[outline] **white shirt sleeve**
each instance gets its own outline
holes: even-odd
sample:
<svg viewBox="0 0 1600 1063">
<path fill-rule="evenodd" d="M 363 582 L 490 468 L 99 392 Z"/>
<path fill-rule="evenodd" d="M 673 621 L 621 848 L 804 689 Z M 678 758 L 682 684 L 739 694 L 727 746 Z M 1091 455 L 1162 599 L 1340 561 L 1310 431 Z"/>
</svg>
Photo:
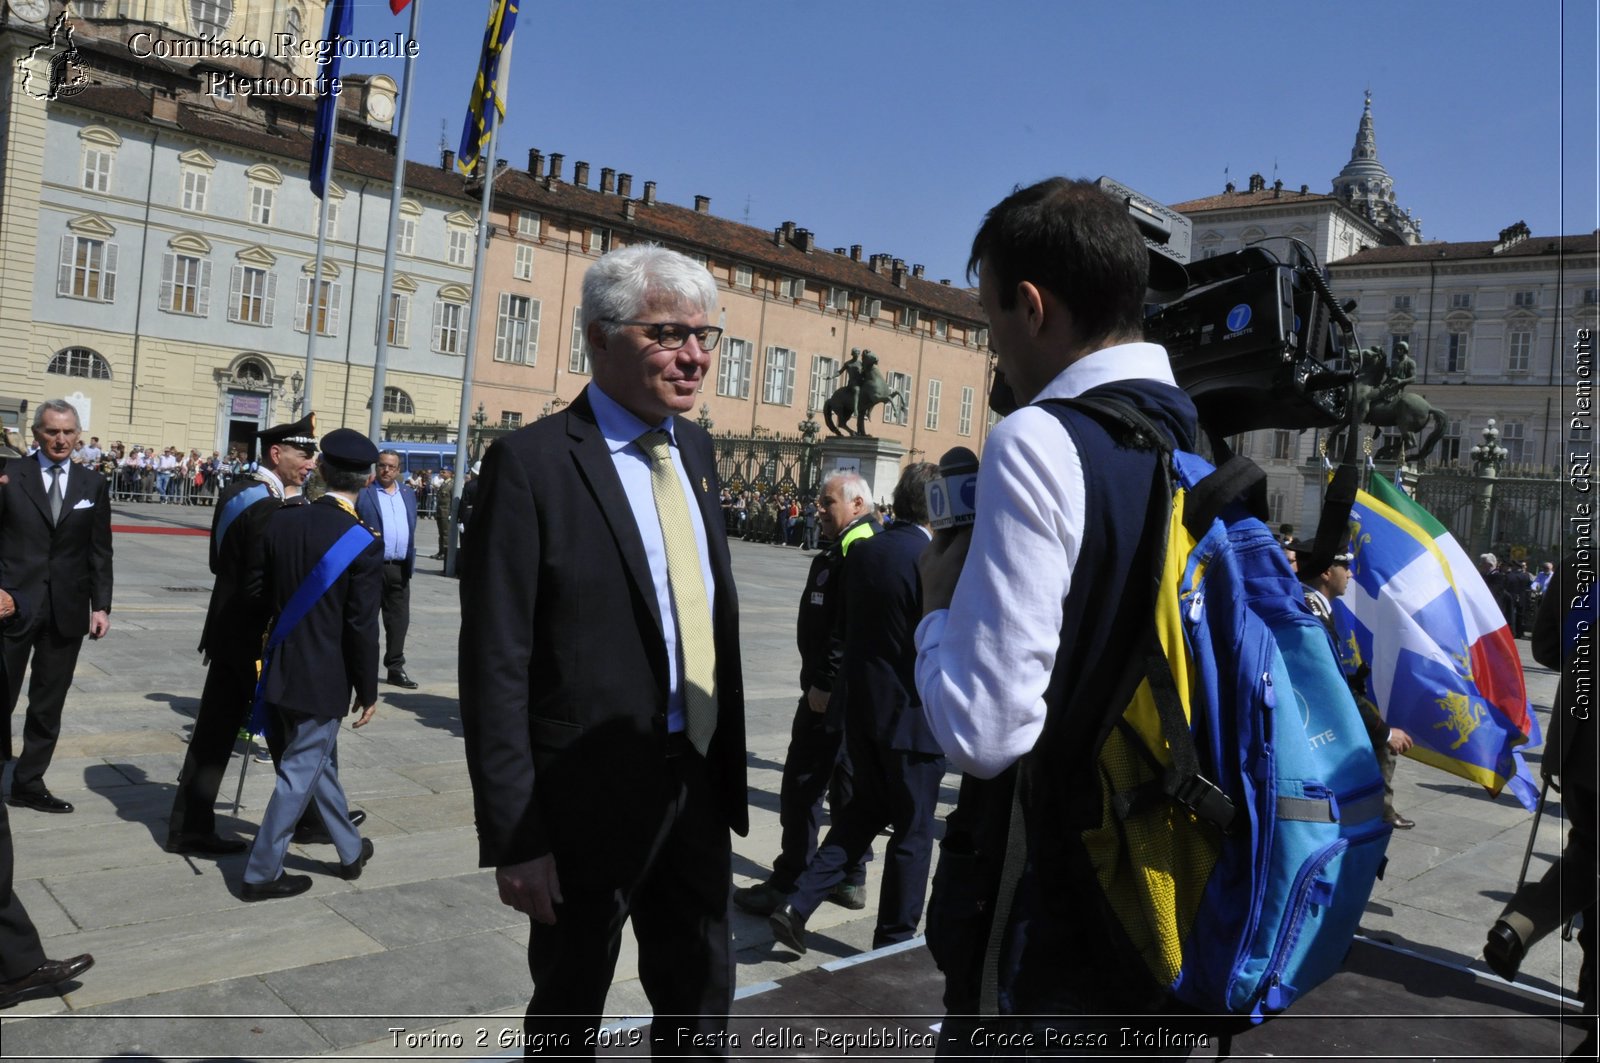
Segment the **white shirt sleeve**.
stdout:
<svg viewBox="0 0 1600 1063">
<path fill-rule="evenodd" d="M 989 436 L 979 474 L 973 540 L 949 609 L 932 612 L 917 627 L 916 681 L 928 723 L 951 762 L 963 772 L 991 779 L 1031 749 L 1042 731 L 1047 707 L 1043 699 L 1059 649 L 1064 604 L 1081 546 L 1085 490 L 1080 458 L 1067 431 L 1051 413 L 1024 407 L 997 424 Z"/>
</svg>

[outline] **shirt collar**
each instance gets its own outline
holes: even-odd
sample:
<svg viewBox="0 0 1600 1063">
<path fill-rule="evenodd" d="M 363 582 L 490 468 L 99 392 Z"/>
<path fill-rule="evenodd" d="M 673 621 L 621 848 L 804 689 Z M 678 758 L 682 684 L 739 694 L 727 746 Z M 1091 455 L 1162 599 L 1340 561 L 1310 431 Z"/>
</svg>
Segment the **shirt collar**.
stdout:
<svg viewBox="0 0 1600 1063">
<path fill-rule="evenodd" d="M 47 473 L 50 468 L 59 464 L 65 470 L 71 463 L 70 457 L 58 463 L 51 459 L 44 450 L 43 447 L 39 447 L 35 453 L 42 470 Z"/>
<path fill-rule="evenodd" d="M 652 430 L 664 431 L 668 435 L 670 444 L 675 447 L 675 418 L 669 417 L 660 424 L 653 426 L 647 424 L 607 395 L 598 385 L 591 381 L 588 386 L 591 406 L 595 414 L 596 423 L 605 439 L 609 450 L 614 454 L 635 443 L 641 435 Z"/>
<path fill-rule="evenodd" d="M 279 477 L 268 467 L 261 465 L 255 469 L 254 474 L 257 479 L 267 484 L 271 493 L 276 497 L 281 499 L 286 496 L 285 486 Z"/>
<path fill-rule="evenodd" d="M 1100 385 L 1132 379 L 1146 379 L 1176 386 L 1165 349 L 1156 343 L 1136 342 L 1107 347 L 1079 359 L 1061 371 L 1040 393 L 1034 401 L 1061 398 L 1074 398 Z"/>
</svg>

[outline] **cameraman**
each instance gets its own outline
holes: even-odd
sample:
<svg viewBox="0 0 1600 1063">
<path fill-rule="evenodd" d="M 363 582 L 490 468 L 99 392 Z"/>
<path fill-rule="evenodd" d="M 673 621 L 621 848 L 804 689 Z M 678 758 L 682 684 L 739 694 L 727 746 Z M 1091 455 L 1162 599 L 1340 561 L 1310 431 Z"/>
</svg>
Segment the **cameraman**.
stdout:
<svg viewBox="0 0 1600 1063">
<path fill-rule="evenodd" d="M 975 271 L 999 369 L 1022 407 L 993 428 L 978 477 L 976 518 L 969 537 L 941 533 L 922 558 L 925 616 L 917 631 L 916 682 L 931 729 L 952 762 L 965 773 L 958 805 L 949 818 L 928 918 L 928 945 L 946 978 L 943 1054 L 993 1054 L 993 1048 L 975 1044 L 973 1015 L 995 1005 L 1033 1054 L 1064 1044 L 1120 1043 L 1118 1028 L 1139 1025 L 1127 1015 L 1160 1011 L 1166 999 L 1105 913 L 1078 834 L 1101 819 L 1093 748 L 1128 653 L 1149 627 L 1148 584 L 1166 501 L 1154 451 L 1117 446 L 1101 423 L 1074 410 L 1059 417 L 1034 403 L 1092 392 L 1133 403 L 1184 449 L 1193 449 L 1197 412 L 1174 381 L 1163 347 L 1143 342 L 1143 305 L 1150 265 L 1146 245 L 1123 206 L 1088 182 L 1054 178 L 1015 192 L 989 211 L 973 243 L 968 273 Z M 998 891 L 1008 829 L 1025 834 L 1028 860 L 1015 890 Z M 997 947 L 997 994 L 980 991 L 985 953 Z M 1021 824 L 1011 823 L 1012 789 L 1017 777 Z M 991 927 L 997 907 L 1009 915 Z"/>
</svg>

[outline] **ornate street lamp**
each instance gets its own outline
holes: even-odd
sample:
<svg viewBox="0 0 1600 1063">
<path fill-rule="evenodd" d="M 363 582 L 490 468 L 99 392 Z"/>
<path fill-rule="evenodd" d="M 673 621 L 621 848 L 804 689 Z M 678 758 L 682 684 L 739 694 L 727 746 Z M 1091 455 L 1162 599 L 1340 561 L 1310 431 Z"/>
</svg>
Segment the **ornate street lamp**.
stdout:
<svg viewBox="0 0 1600 1063">
<path fill-rule="evenodd" d="M 292 373 L 289 381 L 291 389 L 291 400 L 294 417 L 298 419 L 304 398 L 303 392 L 304 384 L 304 378 L 301 372 L 297 370 Z"/>
<path fill-rule="evenodd" d="M 711 417 L 708 404 L 703 403 L 697 419 L 698 425 L 709 434 L 712 430 L 714 425 Z"/>
<path fill-rule="evenodd" d="M 483 446 L 483 433 L 487 418 L 484 405 L 480 400 L 473 418 L 476 429 L 476 440 L 474 446 L 474 462 L 480 459 Z"/>
</svg>

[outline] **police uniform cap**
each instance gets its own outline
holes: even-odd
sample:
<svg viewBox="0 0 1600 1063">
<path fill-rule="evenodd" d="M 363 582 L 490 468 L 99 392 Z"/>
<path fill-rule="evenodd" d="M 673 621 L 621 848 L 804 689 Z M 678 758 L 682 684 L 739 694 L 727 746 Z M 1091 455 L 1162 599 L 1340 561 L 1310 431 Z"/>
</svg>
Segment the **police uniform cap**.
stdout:
<svg viewBox="0 0 1600 1063">
<path fill-rule="evenodd" d="M 1299 556 L 1309 557 L 1315 551 L 1315 542 L 1297 538 L 1292 540 L 1285 546 L 1286 550 Z M 1342 552 L 1332 555 L 1331 563 L 1342 564 L 1349 564 L 1353 559 L 1353 554 L 1349 552 Z"/>
<path fill-rule="evenodd" d="M 303 450 L 308 454 L 315 454 L 317 447 L 314 413 L 310 413 L 296 422 L 277 425 L 260 431 L 257 435 L 263 457 L 268 448 L 275 445 L 293 445 Z"/>
<path fill-rule="evenodd" d="M 356 469 L 370 467 L 376 463 L 379 455 L 378 448 L 363 434 L 353 429 L 339 428 L 322 438 L 321 451 L 323 458 L 336 465 Z"/>
</svg>

